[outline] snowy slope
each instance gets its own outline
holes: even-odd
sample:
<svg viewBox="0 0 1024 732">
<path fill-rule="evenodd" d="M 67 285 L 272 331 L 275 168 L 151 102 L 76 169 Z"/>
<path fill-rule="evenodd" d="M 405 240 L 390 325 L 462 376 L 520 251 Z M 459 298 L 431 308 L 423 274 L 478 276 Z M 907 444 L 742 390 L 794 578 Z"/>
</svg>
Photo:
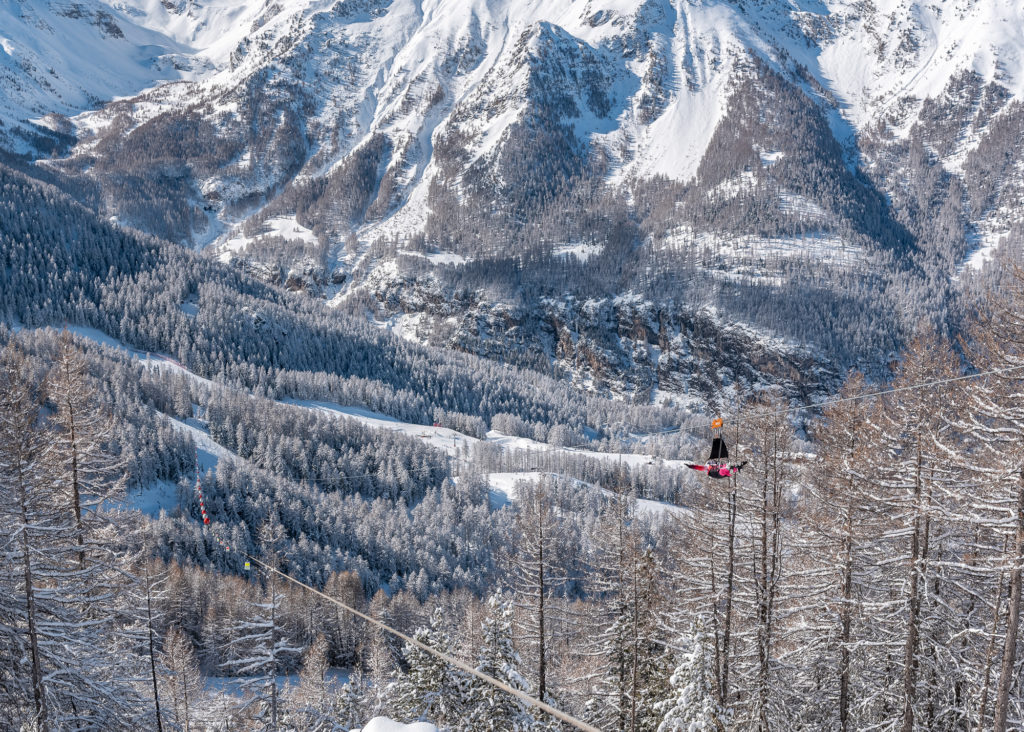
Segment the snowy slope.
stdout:
<svg viewBox="0 0 1024 732">
<path fill-rule="evenodd" d="M 724 112 L 736 78 L 748 72 L 752 54 L 798 80 L 831 105 L 835 132 L 844 139 L 885 116 L 908 100 L 936 96 L 957 72 L 967 68 L 1022 94 L 1022 8 L 1009 0 L 948 0 L 936 3 L 769 2 L 746 5 L 676 0 L 515 2 L 511 0 L 346 2 L 304 0 L 284 5 L 267 0 L 253 2 L 128 0 L 69 4 L 38 0 L 0 7 L 2 63 L 8 83 L 0 86 L 0 117 L 7 123 L 95 107 L 114 97 L 140 92 L 161 79 L 194 79 L 191 87 L 147 95 L 145 105 L 77 121 L 82 133 L 110 128 L 116 118 L 118 135 L 159 113 L 179 109 L 183 101 L 207 107 L 202 114 L 222 128 L 254 121 L 243 100 L 256 78 L 285 96 L 282 103 L 301 108 L 308 148 L 297 162 L 305 174 L 327 173 L 378 134 L 390 143 L 380 168 L 388 196 L 360 236 L 368 237 L 423 227 L 428 185 L 437 176 L 436 143 L 457 132 L 463 151 L 461 168 L 495 158 L 512 128 L 535 110 L 542 94 L 559 96 L 562 116 L 577 138 L 608 156 L 610 181 L 655 175 L 691 179 Z M 290 173 L 243 175 L 259 150 L 250 147 L 240 159 L 224 160 L 237 168 L 196 181 L 201 191 L 230 200 L 286 182 Z M 221 235 L 223 227 L 211 227 L 202 240 Z M 237 212 L 220 212 L 227 224 L 237 219 Z"/>
<path fill-rule="evenodd" d="M 578 139 L 603 150 L 613 164 L 612 180 L 658 174 L 680 179 L 691 178 L 724 110 L 732 79 L 744 69 L 749 52 L 788 64 L 792 58 L 814 65 L 799 34 L 798 16 L 786 6 L 770 4 L 743 12 L 729 5 L 648 0 L 640 4 L 611 0 L 582 3 L 475 0 L 471 3 L 394 1 L 386 4 L 302 2 L 279 6 L 182 3 L 169 9 L 155 0 L 137 0 L 125 9 L 142 28 L 158 29 L 193 54 L 197 68 L 217 68 L 187 89 L 150 94 L 123 119 L 124 107 L 76 121 L 81 133 L 101 130 L 117 121 L 119 135 L 159 113 L 177 110 L 183 101 L 206 106 L 205 116 L 220 128 L 252 121 L 244 106 L 255 77 L 284 96 L 283 104 L 302 108 L 309 148 L 299 163 L 306 174 L 327 173 L 378 134 L 387 138 L 389 152 L 380 165 L 389 196 L 379 202 L 380 214 L 361 234 L 366 237 L 423 226 L 428 185 L 436 176 L 435 144 L 456 132 L 464 149 L 462 168 L 495 158 L 513 126 L 534 110 L 540 94 L 557 94 L 568 107 L 563 115 Z M 267 153 L 250 148 L 242 157 L 223 161 L 236 167 L 196 182 L 199 189 L 228 201 L 286 182 L 286 172 L 256 169 L 254 156 Z M 202 239 L 218 236 L 222 229 L 213 226 Z"/>
<path fill-rule="evenodd" d="M 272 0 L 241 2 L 234 0 L 130 0 L 115 0 L 112 4 L 140 26 L 168 36 L 204 61 L 204 66 L 219 68 L 227 65 L 230 53 L 244 37 L 282 11 L 280 6 Z"/>
<path fill-rule="evenodd" d="M 134 22 L 130 8 L 118 9 L 98 0 L 63 2 L 56 0 L 27 0 L 0 4 L 0 123 L 0 146 L 19 152 L 30 149 L 30 141 L 16 130 L 28 120 L 39 120 L 42 126 L 59 131 L 70 131 L 59 118 L 40 119 L 50 115 L 70 115 L 93 108 L 119 96 L 132 95 L 158 82 L 190 75 L 197 66 L 189 48 L 157 29 L 142 27 Z"/>
<path fill-rule="evenodd" d="M 1019 98 L 1024 92 L 1024 6 L 1013 0 L 914 2 L 883 1 L 876 3 L 830 2 L 828 35 L 819 58 L 822 79 L 843 104 L 845 115 L 860 129 L 890 112 L 903 99 L 918 101 L 939 95 L 956 73 L 966 69 L 976 71 L 985 82 L 998 81 Z"/>
<path fill-rule="evenodd" d="M 499 508 L 518 499 L 518 486 L 523 483 L 536 485 L 545 474 L 536 472 L 527 471 L 518 473 L 497 472 L 486 474 L 490 490 L 490 499 L 492 507 Z M 689 514 L 687 509 L 669 503 L 641 498 L 636 500 L 635 506 L 637 511 L 652 518 L 659 519 L 669 515 L 684 516 Z M 616 494 L 606 489 L 576 480 L 574 483 L 585 489 L 597 491 L 611 499 L 616 498 Z"/>
<path fill-rule="evenodd" d="M 186 109 L 224 137 L 223 156 L 192 167 L 192 205 L 208 212 L 200 225 L 155 233 L 218 246 L 226 257 L 245 253 L 237 225 L 254 215 L 265 219 L 257 200 L 269 201 L 288 184 L 337 177 L 339 189 L 316 212 L 329 257 L 342 257 L 340 242 L 353 231 L 361 243 L 423 231 L 431 213 L 428 191 L 440 180 L 458 189 L 486 171 L 487 185 L 502 187 L 504 150 L 517 139 L 517 126 L 552 116 L 570 128 L 574 140 L 605 159 L 609 184 L 657 175 L 679 180 L 692 180 L 740 79 L 751 73 L 751 58 L 761 59 L 823 105 L 837 139 L 851 151 L 857 133 L 899 111 L 898 130 L 905 134 L 922 99 L 939 94 L 956 72 L 975 68 L 984 81 L 997 80 L 1017 96 L 1022 90 L 1020 8 L 1007 0 L 897 4 L 767 2 L 747 5 L 676 0 L 516 2 L 510 0 L 434 1 L 249 3 L 134 0 L 116 6 L 137 33 L 160 33 L 164 43 L 191 58 L 171 75 L 193 81 L 151 90 L 140 98 L 82 115 L 73 122 L 85 164 L 102 140 L 137 132 L 146 145 L 160 145 L 161 125 L 141 131 L 143 122 Z M 268 214 L 278 220 L 296 217 L 295 203 L 283 202 Z M 348 201 L 354 175 L 371 188 L 366 197 Z M 123 86 L 147 87 L 155 76 L 141 80 L 127 74 Z M 37 94 L 32 112 L 40 117 L 46 106 Z M 97 101 L 121 91 L 95 91 Z M 53 110 L 68 111 L 71 105 L 53 103 Z"/>
</svg>

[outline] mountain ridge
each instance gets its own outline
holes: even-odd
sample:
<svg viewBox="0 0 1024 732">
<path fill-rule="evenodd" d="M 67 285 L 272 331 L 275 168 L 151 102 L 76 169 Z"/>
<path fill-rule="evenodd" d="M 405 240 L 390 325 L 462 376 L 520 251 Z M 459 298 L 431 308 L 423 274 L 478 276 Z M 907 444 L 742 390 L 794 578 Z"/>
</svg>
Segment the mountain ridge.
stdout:
<svg viewBox="0 0 1024 732">
<path fill-rule="evenodd" d="M 179 78 L 68 119 L 49 114 L 56 139 L 36 146 L 53 159 L 41 164 L 81 186 L 97 187 L 98 210 L 128 225 L 211 252 L 273 282 L 317 296 L 352 312 L 365 307 L 383 325 L 409 315 L 410 302 L 439 302 L 418 317 L 425 339 L 517 361 L 513 347 L 495 350 L 470 323 L 493 304 L 548 323 L 572 303 L 637 296 L 680 323 L 701 312 L 766 333 L 781 357 L 787 339 L 803 343 L 804 355 L 832 369 L 882 364 L 921 321 L 954 332 L 964 269 L 978 267 L 1013 229 L 1011 212 L 1024 180 L 1024 163 L 1015 148 L 1022 83 L 1020 40 L 1004 30 L 1021 12 L 1002 0 L 967 3 L 724 3 L 675 1 L 554 3 L 367 1 L 238 4 L 131 0 L 110 15 L 133 33 L 160 33 L 163 63 L 186 50 Z M 607 362 L 623 364 L 643 394 L 675 382 L 690 363 L 651 378 L 630 357 L 639 342 L 615 345 Z M 550 338 L 540 336 L 525 347 L 562 366 L 591 359 L 586 353 L 556 354 Z M 96 0 L 78 20 L 96 19 L 103 5 Z M 33 5 L 63 19 L 60 2 Z"/>
</svg>

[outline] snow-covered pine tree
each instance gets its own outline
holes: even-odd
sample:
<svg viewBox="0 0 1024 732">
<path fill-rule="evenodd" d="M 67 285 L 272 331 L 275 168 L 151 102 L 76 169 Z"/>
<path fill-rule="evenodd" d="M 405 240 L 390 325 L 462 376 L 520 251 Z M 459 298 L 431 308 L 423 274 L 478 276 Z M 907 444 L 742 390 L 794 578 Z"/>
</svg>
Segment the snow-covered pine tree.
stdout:
<svg viewBox="0 0 1024 732">
<path fill-rule="evenodd" d="M 545 476 L 535 486 L 522 481 L 517 487 L 519 496 L 516 526 L 518 539 L 510 559 L 512 580 L 516 601 L 521 611 L 522 622 L 516 636 L 526 648 L 535 669 L 538 699 L 544 701 L 549 692 L 548 667 L 548 647 L 550 639 L 551 625 L 549 595 L 565 581 L 554 560 L 555 534 L 558 528 L 550 493 L 552 488 Z"/>
<path fill-rule="evenodd" d="M 855 582 L 855 573 L 863 573 L 862 553 L 871 536 L 883 528 L 872 501 L 869 475 L 876 449 L 870 438 L 870 421 L 875 409 L 870 400 L 861 398 L 867 391 L 862 374 L 852 374 L 839 393 L 840 402 L 827 408 L 813 430 L 817 451 L 810 486 L 811 490 L 800 513 L 800 520 L 807 528 L 798 539 L 808 554 L 802 567 L 808 601 L 803 604 L 813 612 L 808 625 L 815 637 L 805 639 L 801 655 L 807 659 L 806 668 L 821 663 L 835 672 L 831 680 L 808 679 L 815 687 L 811 704 L 819 708 L 818 724 L 831 724 L 833 716 L 840 732 L 858 727 L 856 698 L 867 693 L 857 671 L 863 660 L 855 658 L 858 587 Z M 794 561 L 800 561 L 802 552 L 795 552 Z"/>
<path fill-rule="evenodd" d="M 365 681 L 362 676 L 357 673 L 346 683 L 330 698 L 330 707 L 329 718 L 336 728 L 343 730 L 349 730 L 358 726 L 363 721 L 375 715 L 367 710 L 367 690 Z"/>
<path fill-rule="evenodd" d="M 368 705 L 371 712 L 375 714 L 385 713 L 388 708 L 388 699 L 392 691 L 396 688 L 394 683 L 398 667 L 397 656 L 393 643 L 394 637 L 375 626 L 370 626 L 365 639 L 360 647 L 360 655 L 366 667 L 370 681 Z M 369 614 L 376 619 L 393 626 L 387 594 L 379 589 L 370 602 Z"/>
<path fill-rule="evenodd" d="M 477 670 L 502 682 L 517 690 L 528 691 L 530 686 L 519 670 L 521 661 L 513 645 L 512 630 L 514 612 L 512 600 L 499 591 L 490 596 L 487 601 L 487 614 L 482 623 L 483 642 L 480 649 Z M 465 728 L 474 732 L 528 732 L 537 723 L 526 704 L 519 699 L 474 677 L 469 692 L 469 708 Z"/>
<path fill-rule="evenodd" d="M 441 727 L 448 725 L 457 725 L 465 721 L 470 695 L 470 683 L 466 673 L 459 671 L 443 660 L 413 644 L 405 644 L 404 657 L 408 670 L 388 687 L 387 697 L 391 707 L 398 716 L 408 721 L 429 721 Z M 432 612 L 429 627 L 417 629 L 413 635 L 415 640 L 439 651 L 451 653 L 450 641 L 441 607 Z"/>
<path fill-rule="evenodd" d="M 0 523 L 4 528 L 3 543 L 2 586 L 9 589 L 0 594 L 0 626 L 12 663 L 3 676 L 3 706 L 12 725 L 46 732 L 50 729 L 52 712 L 43 679 L 45 661 L 40 645 L 45 642 L 45 633 L 40 630 L 41 615 L 36 594 L 38 553 L 54 518 L 46 483 L 45 461 L 50 444 L 39 426 L 42 390 L 31 363 L 16 342 L 10 342 L 0 353 L 0 480 L 5 488 L 0 493 Z"/>
<path fill-rule="evenodd" d="M 708 657 L 708 647 L 712 640 L 704 629 L 704 621 L 698 618 L 692 625 L 688 633 L 680 639 L 679 647 L 684 649 L 681 661 L 670 678 L 671 693 L 668 698 L 655 704 L 655 710 L 661 718 L 656 732 L 716 732 L 726 729 L 728 720 L 724 709 L 719 705 L 714 687 L 714 674 L 713 665 Z"/>
<path fill-rule="evenodd" d="M 232 629 L 229 644 L 229 656 L 221 666 L 235 675 L 246 677 L 241 687 L 252 694 L 245 707 L 256 705 L 255 716 L 273 730 L 277 730 L 280 722 L 280 703 L 277 676 L 295 667 L 302 649 L 292 644 L 281 630 L 281 613 L 284 595 L 279 588 L 280 580 L 275 572 L 268 572 L 266 593 L 262 601 L 249 604 L 248 617 L 243 619 Z"/>
<path fill-rule="evenodd" d="M 202 708 L 206 695 L 198 662 L 191 639 L 179 627 L 171 626 L 164 636 L 161 660 L 166 672 L 163 697 L 164 704 L 169 707 L 175 723 L 186 732 L 191 732 L 198 711 Z"/>
<path fill-rule="evenodd" d="M 317 618 L 321 621 L 326 615 L 334 620 L 327 624 L 328 655 L 332 663 L 340 667 L 352 666 L 358 664 L 358 651 L 359 641 L 365 631 L 364 627 L 365 623 L 336 605 L 311 603 L 312 608 L 322 609 Z M 362 610 L 366 603 L 364 591 L 358 573 L 351 570 L 331 573 L 324 587 L 324 592 L 351 607 Z"/>
<path fill-rule="evenodd" d="M 981 371 L 999 370 L 968 391 L 969 404 L 959 415 L 974 443 L 974 449 L 964 458 L 971 472 L 982 480 L 984 487 L 971 506 L 973 523 L 994 529 L 986 553 L 992 556 L 987 604 L 991 604 L 993 616 L 989 647 L 981 655 L 981 692 L 976 716 L 977 728 L 1004 732 L 1024 721 L 1024 708 L 1019 696 L 1020 682 L 1019 640 L 1024 588 L 1024 406 L 1020 398 L 1024 383 L 1024 272 L 1015 266 L 1004 287 L 992 294 L 970 331 L 969 347 L 972 364 Z M 992 695 L 994 708 L 989 711 L 988 698 Z M 989 688 L 994 676 L 994 688 Z"/>
<path fill-rule="evenodd" d="M 609 500 L 599 521 L 595 524 L 593 537 L 595 574 L 591 588 L 596 598 L 597 626 L 592 651 L 602 657 L 603 665 L 599 676 L 592 680 L 593 698 L 588 705 L 594 711 L 593 722 L 603 728 L 633 732 L 654 730 L 658 723 L 653 705 L 665 697 L 671 666 L 661 635 L 665 578 L 656 556 L 647 543 L 642 518 L 636 514 L 634 497 L 624 493 Z"/>
<path fill-rule="evenodd" d="M 174 719 L 174 705 L 168 705 L 164 697 L 167 691 L 164 683 L 168 677 L 168 671 L 162 660 L 162 654 L 158 651 L 161 629 L 167 626 L 165 620 L 167 570 L 165 565 L 142 556 L 148 549 L 139 552 L 135 546 L 117 558 L 127 585 L 120 595 L 111 618 L 111 626 L 117 628 L 117 632 L 111 634 L 115 648 L 125 655 L 137 655 L 143 663 L 146 678 L 140 682 L 140 689 L 150 705 L 135 722 L 137 726 L 151 728 L 164 732 L 167 722 Z M 134 514 L 118 515 L 118 530 L 133 539 L 141 533 L 134 524 L 136 519 Z"/>
<path fill-rule="evenodd" d="M 949 505 L 948 496 L 957 494 L 962 476 L 960 470 L 948 457 L 956 452 L 946 414 L 952 406 L 953 394 L 939 389 L 912 389 L 889 394 L 872 419 L 875 451 L 883 467 L 873 473 L 872 480 L 877 492 L 876 500 L 889 522 L 872 544 L 881 582 L 875 595 L 876 628 L 887 635 L 879 647 L 900 648 L 898 658 L 874 659 L 875 669 L 900 668 L 896 678 L 880 679 L 877 693 L 883 698 L 895 690 L 896 696 L 889 702 L 900 719 L 901 732 L 912 732 L 916 725 L 929 726 L 934 697 L 945 692 L 934 683 L 948 687 L 952 674 L 951 668 L 927 678 L 923 672 L 933 659 L 938 648 L 945 645 L 951 621 L 947 604 L 929 602 L 942 576 L 936 572 L 950 559 L 939 554 L 944 545 L 933 542 L 933 536 L 942 535 L 944 526 L 937 523 Z M 909 344 L 892 385 L 897 388 L 955 377 L 959 373 L 957 361 L 949 346 L 932 334 L 921 334 Z M 952 535 L 947 535 L 949 547 L 955 546 Z"/>
<path fill-rule="evenodd" d="M 662 541 L 666 549 L 669 584 L 667 591 L 672 597 L 666 609 L 665 624 L 675 634 L 686 636 L 695 614 L 708 618 L 707 631 L 712 640 L 712 666 L 719 703 L 725 706 L 732 697 L 733 678 L 732 669 L 737 627 L 736 607 L 739 545 L 737 533 L 739 502 L 739 476 L 735 475 L 727 480 L 704 480 L 689 496 L 689 510 L 684 514 L 673 515 L 667 526 L 662 527 Z"/>
<path fill-rule="evenodd" d="M 783 565 L 787 547 L 786 526 L 783 519 L 795 475 L 793 456 L 793 431 L 777 400 L 768 399 L 744 412 L 745 433 L 743 441 L 748 445 L 749 464 L 739 478 L 740 502 L 746 505 L 741 512 L 749 516 L 750 537 L 744 542 L 747 554 L 738 561 L 745 570 L 741 597 L 747 618 L 736 638 L 746 646 L 736 650 L 746 656 L 746 662 L 736 666 L 737 690 L 742 693 L 737 716 L 743 715 L 742 723 L 764 732 L 785 722 L 779 718 L 784 705 L 780 701 L 786 692 L 786 683 L 778 675 L 777 652 L 784 635 L 781 606 L 784 600 Z"/>
<path fill-rule="evenodd" d="M 0 407 L 0 470 L 12 490 L 3 492 L 4 525 L 15 529 L 4 569 L 20 568 L 21 572 L 8 578 L 14 599 L 14 627 L 23 628 L 31 688 L 30 722 L 41 729 L 128 729 L 152 710 L 152 704 L 144 702 L 136 682 L 146 679 L 140 654 L 124 653 L 110 627 L 118 620 L 117 601 L 125 580 L 114 564 L 112 546 L 117 536 L 101 527 L 83 522 L 81 533 L 66 496 L 70 476 L 59 468 L 67 463 L 63 445 L 40 418 L 43 393 L 40 368 L 27 357 L 16 342 L 10 342 L 0 357 L 0 393 L 4 394 Z"/>
</svg>

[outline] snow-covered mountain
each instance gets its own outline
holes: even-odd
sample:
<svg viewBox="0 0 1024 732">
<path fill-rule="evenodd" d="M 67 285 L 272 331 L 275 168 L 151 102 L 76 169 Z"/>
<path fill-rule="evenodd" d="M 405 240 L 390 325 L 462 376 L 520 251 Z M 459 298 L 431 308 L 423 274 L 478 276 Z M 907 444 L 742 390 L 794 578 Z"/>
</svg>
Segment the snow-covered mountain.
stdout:
<svg viewBox="0 0 1024 732">
<path fill-rule="evenodd" d="M 36 1 L 2 6 L 2 140 L 8 150 L 56 157 L 48 170 L 95 188 L 97 206 L 127 224 L 235 259 L 261 276 L 372 315 L 411 337 L 576 374 L 587 383 L 647 398 L 658 390 L 686 391 L 695 365 L 717 387 L 756 376 L 719 358 L 723 323 L 757 373 L 809 358 L 850 364 L 883 357 L 924 317 L 945 328 L 966 262 L 979 264 L 1016 225 L 1012 213 L 1024 190 L 1021 96 L 1024 92 L 1024 8 L 1008 0 L 921 2 L 780 2 L 434 0 L 253 2 L 128 0 L 115 4 Z M 705 333 L 692 325 L 704 318 L 718 324 Z"/>
</svg>

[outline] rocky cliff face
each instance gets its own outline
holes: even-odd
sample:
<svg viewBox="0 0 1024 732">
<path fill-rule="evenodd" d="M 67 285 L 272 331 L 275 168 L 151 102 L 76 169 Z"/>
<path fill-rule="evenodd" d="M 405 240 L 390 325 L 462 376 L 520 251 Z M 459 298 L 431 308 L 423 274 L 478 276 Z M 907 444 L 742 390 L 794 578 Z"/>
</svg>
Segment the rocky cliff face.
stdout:
<svg viewBox="0 0 1024 732">
<path fill-rule="evenodd" d="M 91 192 L 89 204 L 127 224 L 230 259 L 262 278 L 403 327 L 410 336 L 570 374 L 581 384 L 639 399 L 721 389 L 724 383 L 792 382 L 812 361 L 838 370 L 879 364 L 922 321 L 947 331 L 957 328 L 961 287 L 1014 229 L 1024 187 L 1021 10 L 1003 0 L 928 3 L 752 2 L 729 4 L 675 0 L 561 2 L 364 0 L 282 3 L 37 2 L 4 9 L 0 145 L 10 153 L 48 159 L 34 168 L 71 190 Z"/>
</svg>

